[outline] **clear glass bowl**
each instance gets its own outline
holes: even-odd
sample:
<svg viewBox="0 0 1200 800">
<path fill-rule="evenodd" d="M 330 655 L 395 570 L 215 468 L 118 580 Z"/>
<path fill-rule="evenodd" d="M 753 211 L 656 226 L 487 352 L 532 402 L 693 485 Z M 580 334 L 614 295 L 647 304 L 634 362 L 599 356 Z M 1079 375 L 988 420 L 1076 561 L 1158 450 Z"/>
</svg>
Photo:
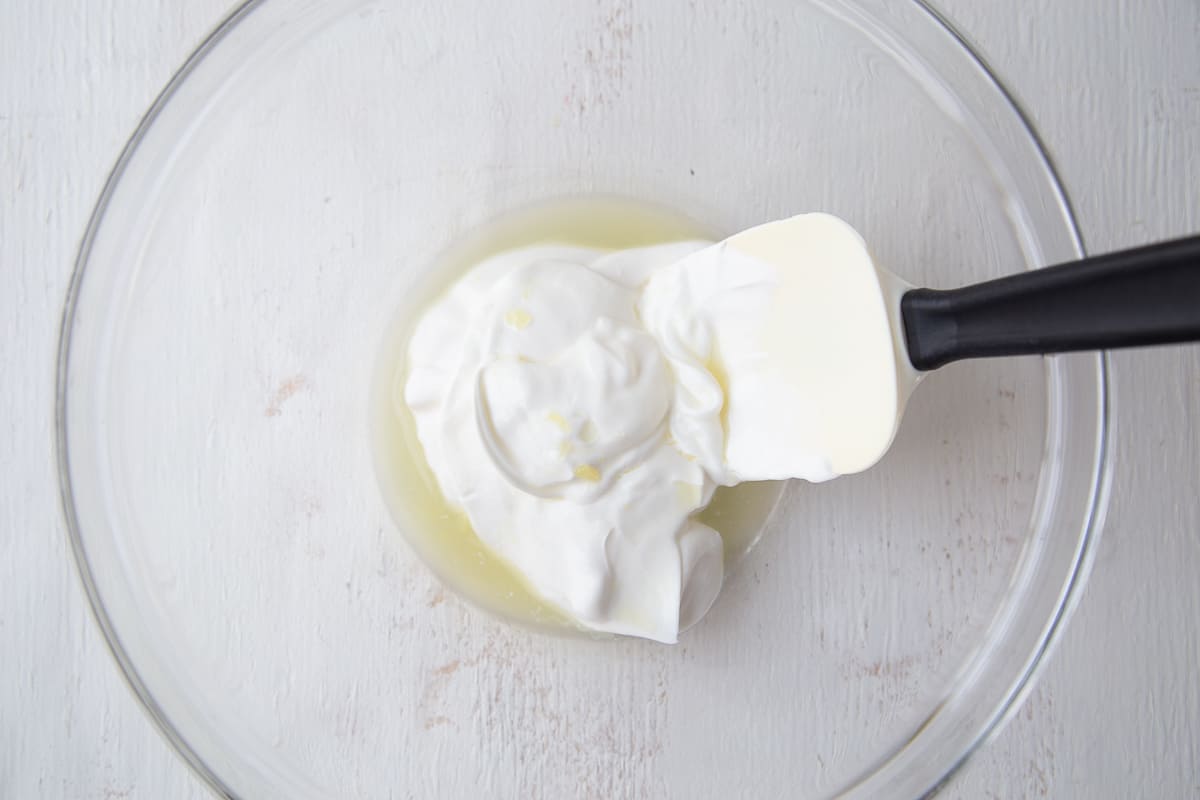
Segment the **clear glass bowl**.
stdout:
<svg viewBox="0 0 1200 800">
<path fill-rule="evenodd" d="M 838 213 L 863 232 L 881 262 L 919 284 L 948 286 L 1079 256 L 1080 246 L 1064 195 L 1031 129 L 995 78 L 944 21 L 922 4 L 877 0 L 694 2 L 276 2 L 246 3 L 206 40 L 156 101 L 115 167 L 83 242 L 64 319 L 59 369 L 58 436 L 64 503 L 78 562 L 98 620 L 135 692 L 183 756 L 219 793 L 252 797 L 917 796 L 938 786 L 1014 707 L 1078 591 L 1103 507 L 1107 408 L 1104 359 L 1095 355 L 958 364 L 932 375 L 916 394 L 891 454 L 871 472 L 819 486 L 791 484 L 760 543 L 733 572 L 713 612 L 677 646 L 548 637 L 497 621 L 444 592 L 396 531 L 373 477 L 367 415 L 373 358 L 393 312 L 440 251 L 479 223 L 509 209 L 559 195 L 618 194 L 677 208 L 721 232 L 812 208 Z"/>
</svg>

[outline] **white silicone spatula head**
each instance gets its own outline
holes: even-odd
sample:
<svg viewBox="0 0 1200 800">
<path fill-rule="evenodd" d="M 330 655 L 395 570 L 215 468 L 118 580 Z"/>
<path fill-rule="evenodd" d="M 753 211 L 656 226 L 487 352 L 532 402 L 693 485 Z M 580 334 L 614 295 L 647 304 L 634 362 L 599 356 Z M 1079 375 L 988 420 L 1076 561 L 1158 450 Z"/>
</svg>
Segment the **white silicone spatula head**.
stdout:
<svg viewBox="0 0 1200 800">
<path fill-rule="evenodd" d="M 726 455 L 732 469 L 744 476 L 778 478 L 800 474 L 789 463 L 760 464 L 760 454 L 781 453 L 778 442 L 787 441 L 797 454 L 821 454 L 827 461 L 830 477 L 858 472 L 875 464 L 889 448 L 916 378 L 905 353 L 897 313 L 899 296 L 906 287 L 875 264 L 862 237 L 849 225 L 831 214 L 810 213 L 751 228 L 724 241 L 725 248 L 774 267 L 778 282 L 764 316 L 752 322 L 756 330 L 743 352 L 721 351 L 730 373 Z M 746 370 L 752 380 L 736 381 L 734 370 Z M 794 408 L 794 413 L 779 415 L 780 408 Z"/>
</svg>

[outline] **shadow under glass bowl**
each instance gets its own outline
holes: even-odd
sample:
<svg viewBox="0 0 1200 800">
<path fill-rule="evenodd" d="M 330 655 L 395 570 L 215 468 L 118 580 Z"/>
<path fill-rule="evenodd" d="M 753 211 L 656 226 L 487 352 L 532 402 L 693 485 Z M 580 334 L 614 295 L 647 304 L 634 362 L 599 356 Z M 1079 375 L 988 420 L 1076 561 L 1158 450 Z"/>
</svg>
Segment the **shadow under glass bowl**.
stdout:
<svg viewBox="0 0 1200 800">
<path fill-rule="evenodd" d="M 1015 706 L 1078 592 L 1105 503 L 1108 396 L 1102 355 L 956 364 L 930 377 L 916 394 L 892 451 L 875 470 L 822 485 L 790 484 L 761 541 L 735 569 L 711 614 L 676 646 L 544 637 L 479 614 L 442 589 L 397 532 L 375 485 L 366 416 L 375 349 L 395 310 L 444 248 L 501 212 L 560 195 L 614 194 L 674 207 L 722 233 L 808 209 L 835 212 L 864 233 L 880 262 L 916 283 L 947 287 L 1082 255 L 1069 206 L 1035 135 L 997 80 L 946 23 L 922 3 L 863 0 L 729 2 L 317 2 L 276 0 L 242 5 L 201 45 L 156 101 L 117 163 L 86 232 L 65 312 L 58 375 L 58 443 L 63 500 L 76 557 L 96 616 L 131 686 L 180 753 L 220 794 L 253 797 L 918 796 L 940 785 Z"/>
</svg>

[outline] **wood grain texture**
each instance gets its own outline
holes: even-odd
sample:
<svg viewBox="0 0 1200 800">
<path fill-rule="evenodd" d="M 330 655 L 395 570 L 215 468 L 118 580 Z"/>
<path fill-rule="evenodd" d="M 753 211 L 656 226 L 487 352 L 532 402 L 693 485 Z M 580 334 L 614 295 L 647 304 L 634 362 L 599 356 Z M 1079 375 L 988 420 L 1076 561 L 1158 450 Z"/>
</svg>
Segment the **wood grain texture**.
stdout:
<svg viewBox="0 0 1200 800">
<path fill-rule="evenodd" d="M 180 62 L 227 8 L 224 0 L 197 0 L 187 3 L 108 0 L 82 5 L 64 2 L 10 4 L 0 14 L 0 276 L 0 366 L 3 370 L 0 452 L 5 491 L 0 518 L 0 798 L 197 798 L 209 795 L 158 735 L 122 681 L 87 610 L 69 554 L 58 505 L 52 448 L 53 368 L 60 310 L 77 242 L 108 169 L 141 114 Z M 1200 684 L 1195 677 L 1200 648 L 1200 428 L 1195 424 L 1200 390 L 1200 349 L 1188 347 L 1114 357 L 1117 449 L 1111 508 L 1088 588 L 1056 654 L 1020 712 L 942 793 L 953 798 L 1191 796 L 1200 793 Z M 1200 230 L 1200 6 L 1192 0 L 1129 1 L 1023 0 L 1019 10 L 983 0 L 942 0 L 940 6 L 965 30 L 1028 110 L 1053 155 L 1073 200 L 1088 248 L 1097 252 Z M 438 709 L 439 686 L 462 678 L 472 666 L 449 656 L 430 685 L 426 726 L 452 724 Z M 610 765 L 635 781 L 639 741 L 621 743 L 631 763 Z"/>
</svg>

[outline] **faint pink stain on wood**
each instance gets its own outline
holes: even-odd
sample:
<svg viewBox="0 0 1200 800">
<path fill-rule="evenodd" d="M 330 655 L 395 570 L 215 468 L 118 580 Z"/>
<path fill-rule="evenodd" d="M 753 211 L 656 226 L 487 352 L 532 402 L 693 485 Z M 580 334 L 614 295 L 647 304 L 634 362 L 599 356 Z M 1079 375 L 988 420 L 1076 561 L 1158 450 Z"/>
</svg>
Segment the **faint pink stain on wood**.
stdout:
<svg viewBox="0 0 1200 800">
<path fill-rule="evenodd" d="M 269 403 L 264 413 L 266 417 L 275 417 L 280 416 L 283 405 L 298 392 L 307 387 L 308 383 L 307 378 L 302 374 L 297 374 L 282 382 L 271 396 Z"/>
<path fill-rule="evenodd" d="M 433 670 L 433 675 L 447 675 L 452 674 L 460 668 L 462 664 L 461 660 L 455 659 Z"/>
</svg>

